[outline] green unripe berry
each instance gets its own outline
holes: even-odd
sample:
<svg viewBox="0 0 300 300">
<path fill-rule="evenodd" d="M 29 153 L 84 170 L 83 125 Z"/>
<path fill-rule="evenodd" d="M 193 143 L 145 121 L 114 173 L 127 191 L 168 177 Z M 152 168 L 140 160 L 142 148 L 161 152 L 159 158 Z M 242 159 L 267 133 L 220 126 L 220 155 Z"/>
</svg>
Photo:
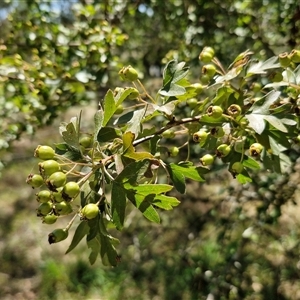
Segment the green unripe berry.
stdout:
<svg viewBox="0 0 300 300">
<path fill-rule="evenodd" d="M 289 66 L 291 62 L 291 58 L 290 58 L 288 53 L 286 52 L 282 53 L 278 55 L 280 65 L 284 68 L 288 67 Z"/>
<path fill-rule="evenodd" d="M 231 151 L 231 147 L 229 145 L 225 144 L 222 144 L 218 146 L 217 149 L 217 157 L 226 157 Z"/>
<path fill-rule="evenodd" d="M 122 80 L 131 82 L 137 80 L 138 78 L 138 73 L 133 67 L 129 65 L 130 66 L 124 67 L 119 71 L 119 74 Z"/>
<path fill-rule="evenodd" d="M 227 110 L 228 113 L 231 117 L 236 118 L 241 115 L 242 110 L 240 106 L 235 104 L 233 104 L 229 106 Z"/>
<path fill-rule="evenodd" d="M 65 186 L 67 175 L 62 172 L 55 172 L 48 178 L 47 183 L 49 186 L 55 190 L 58 188 L 63 186 L 64 184 Z"/>
<path fill-rule="evenodd" d="M 179 154 L 179 150 L 180 151 L 178 147 L 175 146 L 171 148 L 170 147 L 169 154 L 171 157 L 175 157 Z"/>
<path fill-rule="evenodd" d="M 54 149 L 49 146 L 44 146 L 40 145 L 35 149 L 34 154 L 34 156 L 43 160 L 53 159 L 55 153 Z"/>
<path fill-rule="evenodd" d="M 293 49 L 290 54 L 291 61 L 295 63 L 300 63 L 300 50 Z"/>
<path fill-rule="evenodd" d="M 45 216 L 51 212 L 53 208 L 53 205 L 51 201 L 49 201 L 45 203 L 41 203 L 38 207 L 36 211 L 37 211 L 37 216 Z"/>
<path fill-rule="evenodd" d="M 262 87 L 261 83 L 255 82 L 251 85 L 251 89 L 255 92 L 257 92 L 261 91 Z"/>
<path fill-rule="evenodd" d="M 43 185 L 44 184 L 44 180 L 42 176 L 38 174 L 29 174 L 26 180 L 26 183 L 32 186 L 32 188 L 37 188 Z"/>
<path fill-rule="evenodd" d="M 281 82 L 283 80 L 283 76 L 282 73 L 278 72 L 274 72 L 269 75 L 269 79 L 273 82 Z"/>
<path fill-rule="evenodd" d="M 190 108 L 193 109 L 197 106 L 198 102 L 199 101 L 195 98 L 191 98 L 187 100 L 187 103 Z"/>
<path fill-rule="evenodd" d="M 64 201 L 64 200 L 63 196 L 61 192 L 52 192 L 52 198 L 54 202 L 60 202 Z"/>
<path fill-rule="evenodd" d="M 213 106 L 209 106 L 206 112 L 208 116 L 213 117 L 211 118 L 217 119 L 221 117 L 223 113 L 223 109 L 219 106 L 215 106 L 217 105 Z"/>
<path fill-rule="evenodd" d="M 223 128 L 221 127 L 214 127 L 216 128 L 212 128 L 210 133 L 213 137 L 218 138 L 220 138 L 224 136 L 225 134 L 225 132 Z"/>
<path fill-rule="evenodd" d="M 78 183 L 76 182 L 71 181 L 67 183 L 66 183 L 63 188 L 63 193 L 67 195 L 68 197 L 72 198 L 76 196 L 77 196 L 80 191 L 80 187 Z"/>
<path fill-rule="evenodd" d="M 259 143 L 254 143 L 250 146 L 249 150 L 250 156 L 259 156 L 261 153 L 264 147 Z"/>
<path fill-rule="evenodd" d="M 200 78 L 201 83 L 205 85 L 209 84 L 210 80 L 211 82 L 211 77 L 206 74 L 203 74 Z"/>
<path fill-rule="evenodd" d="M 194 90 L 197 95 L 200 95 L 203 91 L 203 85 L 200 83 L 193 83 L 195 84 L 191 84 L 189 87 L 194 89 L 196 90 Z"/>
<path fill-rule="evenodd" d="M 118 115 L 123 113 L 124 109 L 124 108 L 121 104 L 119 105 L 118 105 L 115 111 L 115 114 Z"/>
<path fill-rule="evenodd" d="M 53 232 L 48 235 L 48 240 L 49 244 L 56 243 L 66 239 L 68 236 L 68 231 L 65 229 L 55 229 Z"/>
<path fill-rule="evenodd" d="M 37 201 L 41 203 L 46 203 L 51 200 L 51 192 L 48 190 L 44 190 L 40 191 L 40 192 L 36 194 L 37 198 Z"/>
<path fill-rule="evenodd" d="M 84 136 L 80 138 L 79 143 L 79 144 L 85 148 L 90 148 L 92 145 L 93 140 L 91 136 Z"/>
<path fill-rule="evenodd" d="M 205 131 L 201 130 L 203 131 L 199 131 L 193 134 L 193 140 L 196 142 L 204 142 L 207 138 L 209 133 Z"/>
<path fill-rule="evenodd" d="M 49 214 L 47 215 L 42 218 L 42 223 L 49 224 L 53 224 L 57 221 L 58 217 L 55 215 L 53 214 Z"/>
<path fill-rule="evenodd" d="M 98 205 L 97 205 L 93 203 L 90 203 L 88 204 L 82 208 L 80 214 L 81 212 L 82 217 L 87 219 L 91 219 L 95 218 L 98 214 L 99 213 L 99 209 Z"/>
<path fill-rule="evenodd" d="M 234 174 L 239 174 L 243 172 L 244 167 L 242 163 L 240 162 L 236 162 L 232 164 L 231 169 Z"/>
<path fill-rule="evenodd" d="M 40 163 L 39 164 L 40 173 L 43 175 L 49 176 L 54 173 L 60 171 L 61 168 L 59 163 L 57 161 L 50 159 L 45 161 L 44 161 Z"/>
<path fill-rule="evenodd" d="M 208 65 L 203 66 L 202 71 L 203 74 L 209 76 L 211 78 L 215 75 L 216 71 L 216 69 L 215 65 L 211 64 L 206 64 Z"/>
<path fill-rule="evenodd" d="M 132 92 L 131 92 L 127 98 L 130 100 L 134 100 L 139 97 L 140 93 L 139 92 L 135 87 Z"/>
<path fill-rule="evenodd" d="M 211 61 L 214 57 L 215 53 L 213 48 L 209 47 L 204 47 L 204 48 L 201 52 L 199 56 L 199 60 L 205 63 L 207 63 L 211 62 Z"/>
<path fill-rule="evenodd" d="M 69 214 L 73 212 L 73 208 L 72 208 L 71 204 L 65 201 L 61 201 L 61 202 L 55 204 L 54 208 L 55 214 L 60 215 L 65 215 Z"/>
<path fill-rule="evenodd" d="M 204 155 L 201 159 L 200 157 L 200 162 L 201 162 L 203 166 L 208 166 L 213 164 L 214 160 L 214 156 L 210 154 L 208 154 Z"/>
<path fill-rule="evenodd" d="M 165 130 L 162 134 L 162 137 L 170 139 L 173 139 L 175 136 L 175 132 L 173 130 L 169 129 Z"/>
</svg>

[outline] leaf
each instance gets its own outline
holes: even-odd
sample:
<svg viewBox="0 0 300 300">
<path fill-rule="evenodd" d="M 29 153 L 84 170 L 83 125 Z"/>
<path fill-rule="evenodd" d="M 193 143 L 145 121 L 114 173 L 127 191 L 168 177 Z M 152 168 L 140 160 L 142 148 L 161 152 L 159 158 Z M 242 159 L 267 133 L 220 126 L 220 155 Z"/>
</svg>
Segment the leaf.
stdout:
<svg viewBox="0 0 300 300">
<path fill-rule="evenodd" d="M 249 125 L 259 134 L 260 134 L 264 131 L 266 124 L 265 125 L 265 120 L 267 121 L 273 126 L 279 130 L 283 132 L 287 132 L 287 130 L 283 123 L 277 118 L 275 116 L 271 116 L 269 108 L 277 100 L 280 95 L 280 91 L 272 91 L 267 94 L 267 95 L 256 102 L 254 104 L 250 110 L 253 112 L 244 116 L 249 120 Z"/>
<path fill-rule="evenodd" d="M 101 214 L 99 219 L 100 239 L 101 243 L 99 244 L 101 245 L 100 250 L 100 255 L 102 259 L 102 263 L 105 265 L 109 265 L 108 264 L 113 266 L 117 265 L 117 259 L 118 255 L 116 250 L 113 244 L 113 243 L 117 244 L 118 240 L 113 238 L 114 237 L 110 236 L 105 226 L 103 219 L 103 215 Z"/>
<path fill-rule="evenodd" d="M 122 104 L 122 103 L 130 94 L 134 92 L 135 93 L 136 93 L 136 89 L 131 87 L 127 87 L 123 90 L 120 90 L 114 98 L 115 98 L 115 106 L 117 107 Z"/>
<path fill-rule="evenodd" d="M 237 175 L 236 178 L 239 182 L 239 183 L 244 184 L 252 182 L 252 181 L 251 177 L 247 174 L 243 174 L 244 172 L 242 173 Z"/>
<path fill-rule="evenodd" d="M 152 154 L 148 152 L 136 152 L 134 147 L 132 143 L 133 143 L 135 136 L 132 132 L 126 132 L 123 136 L 123 155 L 126 157 L 131 158 L 137 161 L 142 160 L 149 158 L 154 158 Z"/>
<path fill-rule="evenodd" d="M 180 202 L 177 198 L 169 196 L 163 195 L 157 195 L 154 200 L 153 205 L 154 205 L 158 207 L 166 210 L 170 210 L 174 208 L 173 207 L 177 206 L 181 203 Z"/>
<path fill-rule="evenodd" d="M 132 185 L 136 185 L 136 184 L 140 179 L 144 177 L 144 175 L 148 168 L 150 164 L 149 160 L 142 160 L 140 161 L 135 161 L 125 166 L 121 173 L 115 178 L 115 182 L 122 183 L 129 183 Z"/>
<path fill-rule="evenodd" d="M 280 68 L 280 63 L 278 63 L 278 57 L 276 56 L 274 56 L 264 62 L 260 61 L 257 63 L 250 65 L 250 67 L 248 68 L 246 77 L 252 76 L 254 74 L 265 74 L 267 69 L 268 70 L 271 69 Z"/>
<path fill-rule="evenodd" d="M 260 165 L 257 161 L 250 157 L 246 157 L 243 161 L 242 163 L 244 167 L 245 167 L 258 170 L 259 168 L 260 170 Z"/>
<path fill-rule="evenodd" d="M 87 240 L 87 245 L 90 250 L 91 248 L 91 252 L 89 256 L 89 261 L 92 266 L 96 261 L 99 254 L 100 248 L 100 240 L 99 236 L 97 239 L 96 237 L 92 239 L 88 241 Z"/>
<path fill-rule="evenodd" d="M 104 116 L 104 112 L 101 110 L 99 110 L 95 113 L 94 118 L 94 123 L 95 127 L 94 132 L 94 140 L 96 141 L 98 138 L 99 131 L 101 130 L 103 122 Z"/>
<path fill-rule="evenodd" d="M 165 184 L 140 184 L 136 186 L 130 186 L 130 190 L 133 190 L 138 193 L 144 195 L 153 194 L 157 195 L 158 194 L 164 193 L 169 191 L 172 190 L 173 187 L 171 185 Z"/>
<path fill-rule="evenodd" d="M 65 142 L 70 146 L 74 147 L 75 149 L 79 149 L 80 145 L 79 144 L 79 134 L 76 130 L 76 128 L 73 122 L 71 122 L 67 124 L 61 124 L 60 128 L 60 132 Z"/>
<path fill-rule="evenodd" d="M 120 138 L 121 136 L 121 130 L 117 129 L 119 128 L 108 127 L 104 127 L 100 129 L 97 136 L 97 140 L 101 143 L 111 141 L 116 138 Z"/>
<path fill-rule="evenodd" d="M 153 107 L 155 110 L 163 113 L 169 116 L 171 116 L 173 113 L 176 107 L 175 103 L 177 102 L 175 101 L 171 101 L 173 102 L 169 102 L 161 106 L 157 105 L 154 104 Z"/>
<path fill-rule="evenodd" d="M 176 83 L 180 81 L 182 79 L 188 74 L 189 68 L 185 67 L 185 63 L 183 62 L 179 63 L 175 60 L 171 60 L 167 65 L 164 70 L 163 75 L 163 86 L 159 91 L 160 94 L 164 96 L 175 96 L 182 95 L 186 92 L 185 88 L 181 85 L 177 85 Z"/>
<path fill-rule="evenodd" d="M 121 230 L 123 227 L 125 217 L 126 201 L 125 190 L 122 186 L 122 185 L 116 182 L 113 182 L 112 186 L 111 197 L 111 209 L 113 222 L 118 230 Z"/>
<path fill-rule="evenodd" d="M 213 101 L 214 105 L 220 105 L 227 100 L 232 93 L 234 93 L 234 91 L 231 87 L 227 86 L 221 86 L 217 91 L 215 98 L 213 98 L 212 103 Z"/>
<path fill-rule="evenodd" d="M 71 243 L 65 254 L 66 254 L 73 250 L 79 243 L 83 238 L 84 236 L 88 234 L 89 230 L 89 227 L 87 222 L 83 221 L 81 221 L 79 225 L 78 225 L 76 229 Z"/>
<path fill-rule="evenodd" d="M 281 93 L 278 91 L 272 91 L 270 92 L 259 100 L 254 103 L 250 110 L 254 113 L 257 114 L 265 114 L 265 115 L 269 114 L 269 109 L 272 104 L 274 104 L 275 101 L 277 101 Z"/>
<path fill-rule="evenodd" d="M 249 122 L 249 126 L 253 128 L 254 129 L 256 133 L 260 134 L 264 131 L 265 127 L 265 125 L 264 116 L 259 114 L 253 114 L 255 113 L 251 114 L 245 115 Z"/>
<path fill-rule="evenodd" d="M 208 170 L 204 168 L 195 166 L 190 162 L 183 162 L 185 163 L 181 163 L 177 164 L 171 163 L 166 166 L 169 173 L 171 179 L 175 187 L 179 192 L 183 194 L 185 191 L 185 177 L 196 181 L 203 182 L 205 181 L 202 176 L 203 175 L 208 172 Z"/>
<path fill-rule="evenodd" d="M 147 219 L 155 223 L 160 223 L 160 218 L 156 210 L 153 208 L 152 203 L 155 195 L 153 194 L 147 195 L 147 196 L 136 193 L 133 191 L 127 191 L 127 196 L 128 198 L 133 204 L 135 206 L 140 210 Z"/>
<path fill-rule="evenodd" d="M 141 130 L 141 126 L 142 120 L 144 116 L 147 109 L 147 106 L 145 106 L 145 108 L 139 110 L 135 110 L 131 119 L 128 123 L 128 127 L 127 127 L 126 131 L 128 131 L 132 133 L 137 137 Z"/>
<path fill-rule="evenodd" d="M 117 106 L 116 107 L 115 101 L 112 90 L 108 90 L 108 91 L 105 96 L 104 101 L 104 117 L 103 119 L 102 126 L 105 126 L 114 114 L 116 110 Z"/>
<path fill-rule="evenodd" d="M 274 116 L 270 115 L 266 115 L 265 114 L 264 119 L 267 121 L 274 127 L 280 131 L 283 132 L 288 132 L 287 128 L 285 126 L 282 122 L 281 120 Z"/>
</svg>

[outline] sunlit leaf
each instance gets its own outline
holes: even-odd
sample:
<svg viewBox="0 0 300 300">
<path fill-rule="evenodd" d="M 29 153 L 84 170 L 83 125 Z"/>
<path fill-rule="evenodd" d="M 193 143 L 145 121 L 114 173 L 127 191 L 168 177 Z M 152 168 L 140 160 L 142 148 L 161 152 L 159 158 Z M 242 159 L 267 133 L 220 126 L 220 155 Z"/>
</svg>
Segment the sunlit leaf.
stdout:
<svg viewBox="0 0 300 300">
<path fill-rule="evenodd" d="M 83 221 L 81 221 L 79 225 L 78 225 L 76 229 L 71 243 L 69 247 L 66 252 L 66 254 L 73 250 L 79 243 L 83 238 L 84 236 L 88 234 L 89 230 L 89 227 L 87 222 Z"/>
</svg>

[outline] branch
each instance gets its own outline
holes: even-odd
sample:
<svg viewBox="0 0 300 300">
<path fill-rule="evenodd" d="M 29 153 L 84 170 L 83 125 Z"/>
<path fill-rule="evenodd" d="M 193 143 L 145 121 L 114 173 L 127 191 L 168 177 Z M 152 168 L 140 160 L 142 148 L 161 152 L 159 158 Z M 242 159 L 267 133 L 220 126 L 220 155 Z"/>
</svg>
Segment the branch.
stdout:
<svg viewBox="0 0 300 300">
<path fill-rule="evenodd" d="M 176 120 L 174 119 L 170 121 L 167 125 L 163 127 L 159 130 L 154 133 L 154 134 L 147 136 L 144 137 L 134 141 L 133 144 L 133 146 L 135 146 L 149 140 L 155 136 L 158 135 L 162 134 L 162 133 L 170 128 L 187 123 L 195 122 L 199 122 L 200 121 L 202 116 L 197 116 L 193 118 L 184 118 L 180 120 Z"/>
</svg>

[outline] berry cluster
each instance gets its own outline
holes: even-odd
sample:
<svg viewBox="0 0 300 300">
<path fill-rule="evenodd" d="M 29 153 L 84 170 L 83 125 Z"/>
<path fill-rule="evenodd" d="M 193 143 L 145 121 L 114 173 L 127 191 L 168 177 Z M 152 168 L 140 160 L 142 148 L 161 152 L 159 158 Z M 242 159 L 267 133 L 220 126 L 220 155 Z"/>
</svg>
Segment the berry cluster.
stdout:
<svg viewBox="0 0 300 300">
<path fill-rule="evenodd" d="M 40 145 L 35 149 L 34 156 L 41 160 L 38 164 L 39 173 L 28 175 L 26 182 L 34 188 L 40 188 L 39 192 L 36 193 L 36 199 L 39 204 L 36 210 L 38 217 L 41 217 L 43 223 L 48 224 L 52 224 L 56 222 L 59 217 L 69 215 L 73 213 L 80 216 L 82 220 L 95 218 L 99 212 L 99 208 L 97 204 L 91 203 L 85 205 L 82 209 L 76 210 L 76 205 L 74 205 L 74 201 L 80 193 L 80 187 L 83 180 L 74 181 L 72 177 L 76 173 L 73 168 L 69 170 L 63 169 L 70 165 L 65 162 L 63 158 L 56 154 L 54 149 L 49 146 Z M 68 227 L 63 229 L 57 229 L 50 233 L 48 239 L 50 244 L 65 240 L 68 236 Z M 91 142 L 90 139 L 84 138 L 80 140 L 81 147 L 89 147 Z"/>
</svg>

